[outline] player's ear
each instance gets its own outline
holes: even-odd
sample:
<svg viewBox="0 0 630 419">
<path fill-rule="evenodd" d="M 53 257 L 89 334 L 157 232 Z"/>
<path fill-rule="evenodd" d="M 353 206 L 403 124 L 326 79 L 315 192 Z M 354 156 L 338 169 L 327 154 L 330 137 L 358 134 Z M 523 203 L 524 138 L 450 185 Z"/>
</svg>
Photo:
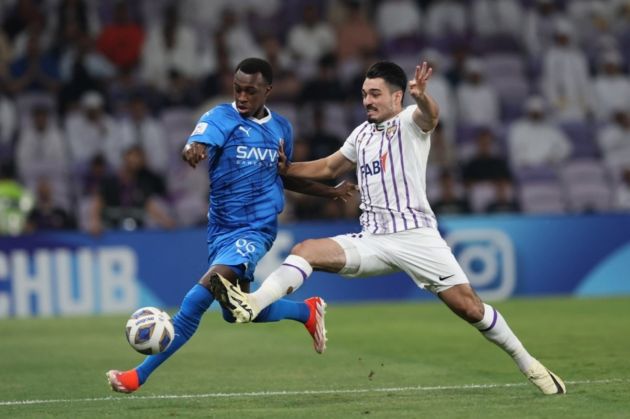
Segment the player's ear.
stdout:
<svg viewBox="0 0 630 419">
<path fill-rule="evenodd" d="M 403 94 L 404 96 L 404 91 L 402 90 L 396 90 L 393 94 L 394 103 L 398 103 L 402 104 Z"/>
</svg>

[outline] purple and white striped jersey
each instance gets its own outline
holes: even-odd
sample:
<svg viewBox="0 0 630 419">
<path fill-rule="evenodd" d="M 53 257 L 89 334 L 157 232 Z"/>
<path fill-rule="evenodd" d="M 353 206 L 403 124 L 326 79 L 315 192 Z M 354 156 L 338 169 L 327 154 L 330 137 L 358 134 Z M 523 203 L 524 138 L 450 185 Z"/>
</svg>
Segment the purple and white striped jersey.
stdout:
<svg viewBox="0 0 630 419">
<path fill-rule="evenodd" d="M 416 104 L 406 108 L 396 116 L 380 124 L 376 124 L 365 122 L 354 129 L 343 145 L 340 150 L 345 157 L 356 164 L 358 184 L 361 194 L 361 213 L 360 221 L 363 229 L 374 234 L 386 234 L 423 227 L 437 228 L 436 218 L 428 202 L 426 191 L 426 168 L 430 147 L 430 133 L 425 133 L 413 121 L 412 116 Z"/>
</svg>

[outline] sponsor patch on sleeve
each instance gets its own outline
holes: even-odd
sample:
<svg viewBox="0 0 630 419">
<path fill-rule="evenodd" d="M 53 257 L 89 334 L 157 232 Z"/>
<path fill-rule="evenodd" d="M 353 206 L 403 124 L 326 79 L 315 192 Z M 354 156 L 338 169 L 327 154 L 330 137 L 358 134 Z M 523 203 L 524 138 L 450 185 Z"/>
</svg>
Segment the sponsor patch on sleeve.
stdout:
<svg viewBox="0 0 630 419">
<path fill-rule="evenodd" d="M 199 135 L 203 134 L 206 130 L 208 126 L 208 123 L 204 122 L 199 122 L 196 126 L 191 135 L 192 136 Z"/>
</svg>

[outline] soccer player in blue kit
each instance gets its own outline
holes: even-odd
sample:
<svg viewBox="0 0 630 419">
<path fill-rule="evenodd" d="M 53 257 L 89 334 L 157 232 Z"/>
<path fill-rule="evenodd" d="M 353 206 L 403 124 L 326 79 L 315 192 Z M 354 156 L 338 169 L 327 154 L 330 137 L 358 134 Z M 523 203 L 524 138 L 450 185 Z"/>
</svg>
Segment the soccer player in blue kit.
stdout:
<svg viewBox="0 0 630 419">
<path fill-rule="evenodd" d="M 211 278 L 219 275 L 244 290 L 249 289 L 257 263 L 271 247 L 277 233 L 277 216 L 284 207 L 283 188 L 318 196 L 344 199 L 352 193 L 355 185 L 347 184 L 336 187 L 299 179 L 281 178 L 278 172 L 278 157 L 281 146 L 287 156 L 291 156 L 293 137 L 291 124 L 284 118 L 266 107 L 265 103 L 272 87 L 272 68 L 264 59 L 247 58 L 237 66 L 234 76 L 234 103 L 222 104 L 203 114 L 182 151 L 182 158 L 194 169 L 203 160 L 208 160 L 210 186 L 210 202 L 208 214 L 208 259 L 210 267 L 200 280 L 185 296 L 179 310 L 173 318 L 175 338 L 165 352 L 149 356 L 135 368 L 127 371 L 109 370 L 106 375 L 112 390 L 130 394 L 146 382 L 150 374 L 190 339 L 197 329 L 202 316 L 215 299 L 211 285 Z M 272 322 L 284 319 L 291 319 L 303 323 L 311 335 L 316 352 L 322 353 L 327 345 L 324 322 L 325 301 L 318 297 L 313 297 L 301 302 L 283 299 L 271 304 L 256 317 L 256 322 Z M 222 308 L 224 320 L 230 322 L 236 321 L 230 311 Z"/>
</svg>

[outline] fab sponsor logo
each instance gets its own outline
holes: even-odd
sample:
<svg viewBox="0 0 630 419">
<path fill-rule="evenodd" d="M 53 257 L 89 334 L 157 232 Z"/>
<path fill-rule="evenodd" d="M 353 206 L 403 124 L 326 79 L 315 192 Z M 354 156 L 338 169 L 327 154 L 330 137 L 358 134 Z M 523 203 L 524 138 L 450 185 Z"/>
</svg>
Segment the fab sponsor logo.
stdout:
<svg viewBox="0 0 630 419">
<path fill-rule="evenodd" d="M 376 175 L 387 171 L 387 159 L 388 153 L 384 153 L 384 154 L 380 156 L 379 160 L 372 161 L 372 162 L 361 165 L 360 170 L 363 175 L 367 176 Z"/>
</svg>

